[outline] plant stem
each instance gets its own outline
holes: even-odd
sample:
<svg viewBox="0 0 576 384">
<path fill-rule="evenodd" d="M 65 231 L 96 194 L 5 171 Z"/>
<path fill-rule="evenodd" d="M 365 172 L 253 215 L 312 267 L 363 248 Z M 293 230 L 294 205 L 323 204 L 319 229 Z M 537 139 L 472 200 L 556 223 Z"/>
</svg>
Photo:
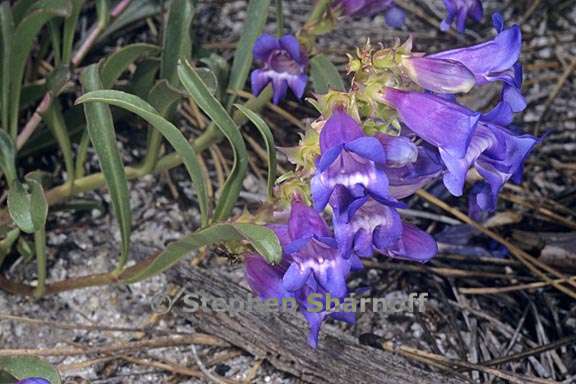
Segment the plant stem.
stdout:
<svg viewBox="0 0 576 384">
<path fill-rule="evenodd" d="M 34 297 L 39 298 L 43 296 L 45 292 L 46 280 L 46 230 L 44 226 L 43 226 L 35 232 L 34 235 L 35 250 L 37 262 L 37 286 L 34 292 Z"/>
<path fill-rule="evenodd" d="M 276 5 L 276 9 L 277 35 L 279 36 L 283 36 L 284 34 L 284 23 L 283 6 L 282 1 L 284 0 L 275 0 Z"/>
</svg>

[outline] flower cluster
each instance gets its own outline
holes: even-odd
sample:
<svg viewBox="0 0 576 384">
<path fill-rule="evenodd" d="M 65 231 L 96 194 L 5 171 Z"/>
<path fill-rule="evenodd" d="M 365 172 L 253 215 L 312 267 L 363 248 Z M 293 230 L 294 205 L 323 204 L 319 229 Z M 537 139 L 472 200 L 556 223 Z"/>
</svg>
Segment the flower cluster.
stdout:
<svg viewBox="0 0 576 384">
<path fill-rule="evenodd" d="M 469 206 L 472 214 L 495 210 L 498 193 L 508 180 L 519 182 L 524 160 L 538 141 L 534 136 L 519 133 L 511 126 L 513 114 L 523 110 L 526 104 L 521 94 L 522 70 L 518 62 L 521 46 L 521 33 L 518 25 L 506 29 L 499 14 L 492 17 L 497 34 L 493 39 L 473 46 L 430 54 L 413 52 L 411 41 L 374 51 L 369 45 L 358 51 L 356 57 L 350 56 L 349 73 L 353 75 L 349 92 L 331 91 L 317 99 L 316 105 L 323 116 L 310 126 L 299 147 L 286 151 L 298 167 L 292 176 L 284 178 L 282 195 L 292 199 L 290 217 L 285 223 L 270 225 L 280 239 L 284 252 L 281 265 L 270 266 L 257 254 L 246 258 L 246 275 L 252 289 L 264 298 L 294 297 L 310 325 L 309 343 L 316 347 L 321 323 L 329 316 L 350 322 L 355 319 L 350 314 L 336 312 L 327 307 L 320 312 L 310 312 L 305 298 L 312 293 L 341 298 L 348 294 L 346 282 L 351 272 L 362 268 L 361 259 L 377 253 L 393 258 L 424 263 L 437 253 L 437 244 L 429 234 L 402 220 L 399 210 L 404 205 L 401 201 L 432 181 L 441 179 L 447 190 L 456 197 L 463 194 L 468 173 L 473 167 L 481 178 L 471 189 Z M 457 95 L 468 92 L 475 87 L 494 83 L 501 85 L 500 101 L 489 111 L 475 111 L 458 102 Z M 326 210 L 331 213 L 331 230 L 321 216 Z"/>
</svg>

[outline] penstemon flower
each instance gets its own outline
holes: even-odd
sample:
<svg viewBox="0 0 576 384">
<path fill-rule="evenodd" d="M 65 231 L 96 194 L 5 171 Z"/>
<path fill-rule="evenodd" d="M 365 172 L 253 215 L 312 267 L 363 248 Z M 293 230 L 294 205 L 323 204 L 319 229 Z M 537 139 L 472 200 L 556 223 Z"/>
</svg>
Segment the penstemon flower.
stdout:
<svg viewBox="0 0 576 384">
<path fill-rule="evenodd" d="M 386 159 L 383 146 L 378 139 L 364 135 L 362 129 L 354 119 L 341 110 L 336 110 L 324 125 L 320 134 L 320 146 L 321 154 L 317 162 L 317 170 L 311 181 L 311 192 L 315 207 L 322 211 L 327 204 L 337 184 L 352 189 L 357 193 L 368 194 L 380 201 L 393 201 L 389 194 L 387 177 L 383 167 L 386 163 Z"/>
<path fill-rule="evenodd" d="M 291 35 L 285 35 L 279 38 L 265 33 L 256 40 L 253 50 L 253 55 L 256 61 L 260 63 L 262 67 L 253 71 L 251 75 L 251 85 L 253 94 L 258 95 L 268 83 L 272 82 L 273 92 L 273 101 L 276 105 L 284 98 L 289 87 L 296 97 L 300 99 L 304 93 L 308 78 L 306 72 L 308 64 L 308 59 L 307 55 L 296 38 Z"/>
<path fill-rule="evenodd" d="M 306 205 L 296 196 L 291 208 L 290 217 L 286 224 L 277 224 L 268 226 L 275 231 L 282 244 L 284 252 L 282 263 L 276 266 L 270 266 L 260 255 L 251 255 L 246 258 L 245 263 L 246 278 L 251 288 L 262 298 L 294 298 L 298 304 L 301 311 L 309 323 L 310 329 L 309 341 L 312 346 L 316 347 L 321 323 L 329 316 L 350 322 L 354 321 L 353 314 L 349 314 L 325 310 L 318 312 L 309 310 L 309 304 L 307 299 L 311 294 L 316 293 L 324 297 L 328 294 L 337 298 L 344 298 L 347 294 L 346 280 L 351 270 L 361 268 L 361 263 L 354 258 L 344 258 L 339 251 L 337 242 L 331 234 L 329 228 L 319 214 L 313 209 Z"/>
<path fill-rule="evenodd" d="M 480 0 L 444 0 L 444 4 L 447 12 L 447 16 L 442 22 L 440 27 L 442 31 L 447 31 L 454 22 L 456 23 L 456 29 L 460 32 L 464 32 L 466 25 L 467 18 L 471 18 L 478 22 L 482 19 L 484 13 L 482 4 Z"/>
<path fill-rule="evenodd" d="M 393 28 L 399 28 L 403 26 L 405 22 L 405 14 L 403 10 L 396 6 L 393 0 L 336 0 L 333 4 L 333 9 L 340 12 L 345 15 L 350 17 L 355 16 L 368 16 L 383 12 L 385 19 L 387 25 Z"/>
<path fill-rule="evenodd" d="M 246 274 L 251 287 L 262 297 L 293 297 L 300 305 L 300 310 L 310 324 L 310 344 L 316 347 L 321 323 L 328 317 L 353 321 L 350 313 L 332 313 L 328 307 L 319 312 L 310 311 L 305 298 L 311 293 L 326 294 L 341 298 L 347 295 L 346 280 L 351 272 L 362 268 L 362 259 L 377 253 L 392 258 L 424 263 L 436 255 L 439 248 L 431 235 L 403 220 L 400 208 L 405 205 L 400 201 L 430 183 L 439 179 L 453 196 L 464 195 L 466 177 L 473 167 L 482 179 L 470 189 L 469 214 L 480 218 L 480 213 L 495 210 L 499 192 L 507 181 L 520 182 L 524 160 L 539 141 L 536 137 L 518 132 L 511 125 L 514 113 L 524 109 L 525 103 L 520 91 L 521 71 L 518 61 L 521 45 L 521 35 L 518 25 L 505 29 L 501 17 L 495 14 L 493 21 L 498 33 L 494 39 L 476 45 L 428 55 L 412 52 L 412 40 L 374 51 L 368 44 L 350 59 L 348 68 L 353 80 L 348 92 L 331 91 L 317 98 L 315 105 L 322 115 L 307 131 L 298 147 L 283 149 L 297 166 L 295 171 L 284 177 L 279 187 L 280 196 L 292 200 L 290 218 L 287 223 L 270 225 L 282 243 L 284 253 L 281 265 L 269 266 L 260 256 L 250 255 L 246 261 Z M 476 86 L 498 81 L 503 84 L 499 102 L 488 112 L 473 110 L 459 103 L 456 95 L 468 92 Z M 331 213 L 333 232 L 326 224 L 322 216 L 326 210 Z M 347 2 L 347 6 L 358 5 L 362 2 Z M 304 195 L 295 198 L 294 191 Z M 311 208 L 304 201 L 312 201 Z"/>
</svg>

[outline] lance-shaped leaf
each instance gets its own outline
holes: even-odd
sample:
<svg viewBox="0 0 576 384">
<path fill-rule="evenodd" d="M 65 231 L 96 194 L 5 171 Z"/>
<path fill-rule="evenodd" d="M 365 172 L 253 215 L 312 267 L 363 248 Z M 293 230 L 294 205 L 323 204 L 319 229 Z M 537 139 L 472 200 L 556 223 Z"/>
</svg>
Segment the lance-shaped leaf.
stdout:
<svg viewBox="0 0 576 384">
<path fill-rule="evenodd" d="M 36 357 L 28 356 L 11 356 L 9 357 L 0 357 L 0 374 L 4 372 L 18 381 L 30 377 L 41 377 L 47 379 L 52 384 L 61 384 L 61 379 L 57 370 L 47 362 Z M 0 382 L 5 382 L 0 379 Z"/>
<path fill-rule="evenodd" d="M 118 271 L 127 262 L 131 229 L 131 213 L 127 179 L 125 174 L 122 160 L 117 146 L 114 126 L 109 106 L 104 103 L 85 103 L 84 108 L 88 133 L 99 160 L 110 194 L 115 215 L 119 223 L 122 241 L 121 253 L 118 267 Z M 85 92 L 100 90 L 102 86 L 97 63 L 86 67 L 81 76 L 81 81 Z"/>
<path fill-rule="evenodd" d="M 43 118 L 57 142 L 63 155 L 65 167 L 67 174 L 67 181 L 72 182 L 74 179 L 74 162 L 72 148 L 69 134 L 62 112 L 62 108 L 60 103 L 57 98 L 48 109 L 44 115 Z"/>
<path fill-rule="evenodd" d="M 50 20 L 55 17 L 65 17 L 69 15 L 72 9 L 71 0 L 40 0 L 35 3 L 28 12 L 29 12 L 16 27 L 14 34 L 17 38 L 12 40 L 12 48 L 10 60 L 11 91 L 10 124 L 11 135 L 15 136 L 17 131 L 18 121 L 18 115 L 21 90 L 26 63 L 36 37 L 43 26 Z"/>
<path fill-rule="evenodd" d="M 230 213 L 237 200 L 247 170 L 248 156 L 245 144 L 241 134 L 239 128 L 217 99 L 214 97 L 193 68 L 187 63 L 178 65 L 178 73 L 183 86 L 198 105 L 210 118 L 214 122 L 231 144 L 234 154 L 234 162 L 232 170 L 225 183 L 220 194 L 220 198 L 217 204 L 214 215 L 214 220 L 220 220 L 226 218 Z"/>
<path fill-rule="evenodd" d="M 9 187 L 13 181 L 17 179 L 17 172 L 15 163 L 16 155 L 16 147 L 14 142 L 8 133 L 4 130 L 0 129 L 0 170 L 5 174 Z"/>
<path fill-rule="evenodd" d="M 310 62 L 311 66 L 311 79 L 312 77 L 315 92 L 319 94 L 326 94 L 330 89 L 338 91 L 345 91 L 345 85 L 338 71 L 332 62 L 324 55 L 320 54 L 313 57 Z"/>
<path fill-rule="evenodd" d="M 124 281 L 131 283 L 142 280 L 160 273 L 171 267 L 191 252 L 203 246 L 206 246 L 221 242 L 247 240 L 268 262 L 275 264 L 281 260 L 282 250 L 281 246 L 274 232 L 266 227 L 252 224 L 242 223 L 235 224 L 225 223 L 213 225 L 195 232 L 183 238 L 168 245 L 166 249 L 155 257 L 141 269 L 131 271 L 122 277 Z"/>
<path fill-rule="evenodd" d="M 163 49 L 160 73 L 161 77 L 168 80 L 173 86 L 177 86 L 178 82 L 177 67 L 179 61 L 189 60 L 191 55 L 192 45 L 190 30 L 194 14 L 194 8 L 191 0 L 173 0 L 170 5 L 165 27 L 163 43 Z"/>
<path fill-rule="evenodd" d="M 137 59 L 154 55 L 160 51 L 160 48 L 155 45 L 143 43 L 135 43 L 122 47 L 108 57 L 103 63 L 101 69 L 101 77 L 104 88 L 111 88 L 125 70 L 126 71 L 130 65 L 134 63 Z"/>
<path fill-rule="evenodd" d="M 130 111 L 141 117 L 149 123 L 163 135 L 183 159 L 189 174 L 196 189 L 201 213 L 203 226 L 207 225 L 209 213 L 207 192 L 203 181 L 201 168 L 197 158 L 197 154 L 193 147 L 188 142 L 181 132 L 171 123 L 160 115 L 158 111 L 145 101 L 138 97 L 121 91 L 109 90 L 101 90 L 88 93 L 80 97 L 76 103 L 85 103 L 102 102 L 120 107 Z"/>
<path fill-rule="evenodd" d="M 268 16 L 268 12 L 270 4 L 270 0 L 250 0 L 248 7 L 246 21 L 245 20 L 242 34 L 238 42 L 236 51 L 234 56 L 228 88 L 233 91 L 235 91 L 243 89 L 251 67 L 253 58 L 252 51 L 256 39 L 261 35 Z M 230 96 L 227 106 L 231 106 L 235 97 Z"/>
<path fill-rule="evenodd" d="M 276 150 L 272 133 L 270 128 L 262 118 L 257 114 L 246 107 L 235 103 L 235 107 L 245 115 L 254 125 L 258 130 L 265 142 L 267 154 L 268 168 L 267 192 L 270 199 L 273 197 L 273 189 L 276 178 Z"/>
<path fill-rule="evenodd" d="M 0 129 L 8 130 L 9 122 L 10 94 L 10 62 L 14 29 L 12 14 L 9 2 L 4 2 L 0 4 L 0 46 L 2 54 L 1 56 L 0 65 L 1 70 L 0 77 Z"/>
<path fill-rule="evenodd" d="M 77 24 L 82 8 L 84 4 L 85 0 L 71 0 L 72 5 L 72 9 L 69 17 L 67 17 L 64 23 L 63 32 L 63 36 L 62 40 L 63 48 L 62 60 L 64 64 L 68 64 L 72 56 L 72 51 L 74 43 L 74 38 Z"/>
</svg>

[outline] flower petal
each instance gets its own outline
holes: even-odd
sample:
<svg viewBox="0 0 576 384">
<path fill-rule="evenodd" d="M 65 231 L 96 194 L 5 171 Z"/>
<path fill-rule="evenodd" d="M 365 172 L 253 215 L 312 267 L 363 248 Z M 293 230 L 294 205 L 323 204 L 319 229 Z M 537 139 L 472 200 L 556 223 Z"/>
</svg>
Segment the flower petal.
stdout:
<svg viewBox="0 0 576 384">
<path fill-rule="evenodd" d="M 258 96 L 264 88 L 271 80 L 268 75 L 267 72 L 260 69 L 257 69 L 251 72 L 251 88 L 253 96 Z"/>
<path fill-rule="evenodd" d="M 332 113 L 332 115 L 326 122 L 320 133 L 320 146 L 322 153 L 337 145 L 345 144 L 364 135 L 361 127 L 355 120 L 342 110 L 338 109 Z"/>
<path fill-rule="evenodd" d="M 433 92 L 440 93 L 465 93 L 471 90 L 476 83 L 474 75 L 464 64 L 454 60 L 423 57 L 412 57 L 406 56 L 402 58 L 401 63 L 410 79 L 422 87 Z"/>
<path fill-rule="evenodd" d="M 286 34 L 280 38 L 279 43 L 280 47 L 288 52 L 293 59 L 300 64 L 302 64 L 301 60 L 306 57 L 303 54 L 301 57 L 301 47 L 296 37 L 292 35 Z"/>
<path fill-rule="evenodd" d="M 253 55 L 256 60 L 262 62 L 267 62 L 271 53 L 275 50 L 280 49 L 279 39 L 275 36 L 268 34 L 263 34 L 257 38 L 254 44 L 253 51 Z"/>
<path fill-rule="evenodd" d="M 344 148 L 349 151 L 361 156 L 372 161 L 376 164 L 384 165 L 386 162 L 386 154 L 383 146 L 379 140 L 373 137 L 360 137 L 344 145 Z"/>
<path fill-rule="evenodd" d="M 403 223 L 403 230 L 401 239 L 398 243 L 397 248 L 388 252 L 390 256 L 402 259 L 421 262 L 426 262 L 437 254 L 438 250 L 436 241 L 427 233 L 408 223 Z"/>
<path fill-rule="evenodd" d="M 502 72 L 512 67 L 518 60 L 520 53 L 522 40 L 520 28 L 516 25 L 501 32 L 492 40 L 468 47 L 445 51 L 426 56 L 429 58 L 448 59 L 457 61 L 465 65 L 475 76 L 477 84 L 483 84 L 488 82 L 487 77 L 492 73 Z"/>
<path fill-rule="evenodd" d="M 312 268 L 306 267 L 302 268 L 300 264 L 296 263 L 292 263 L 284 275 L 282 279 L 282 288 L 290 292 L 296 291 L 302 288 L 306 283 L 312 272 Z"/>
<path fill-rule="evenodd" d="M 399 168 L 415 162 L 418 157 L 418 148 L 408 137 L 402 136 L 392 136 L 381 133 L 376 135 L 377 139 L 381 142 L 384 147 L 386 155 L 386 167 Z"/>
<path fill-rule="evenodd" d="M 272 82 L 273 86 L 273 104 L 278 104 L 286 96 L 288 85 L 286 79 L 275 73 L 271 73 Z"/>
<path fill-rule="evenodd" d="M 257 254 L 248 254 L 245 259 L 245 276 L 248 283 L 252 290 L 261 298 L 277 298 L 286 297 L 290 294 L 282 287 L 282 282 L 283 270 L 279 267 L 270 265 L 264 258 Z"/>
<path fill-rule="evenodd" d="M 291 239 L 295 240 L 310 237 L 314 235 L 319 236 L 329 236 L 330 232 L 326 224 L 318 212 L 300 201 L 296 201 L 292 203 L 290 217 L 288 224 L 288 231 Z"/>
<path fill-rule="evenodd" d="M 298 99 L 302 98 L 304 94 L 308 79 L 308 76 L 301 74 L 302 75 L 292 76 L 287 79 L 288 85 L 294 94 Z"/>
</svg>

